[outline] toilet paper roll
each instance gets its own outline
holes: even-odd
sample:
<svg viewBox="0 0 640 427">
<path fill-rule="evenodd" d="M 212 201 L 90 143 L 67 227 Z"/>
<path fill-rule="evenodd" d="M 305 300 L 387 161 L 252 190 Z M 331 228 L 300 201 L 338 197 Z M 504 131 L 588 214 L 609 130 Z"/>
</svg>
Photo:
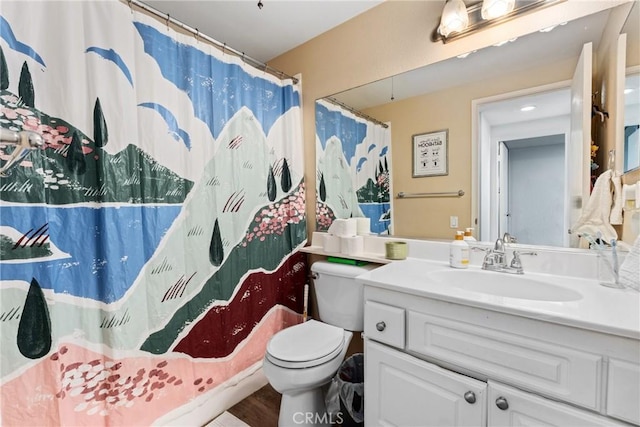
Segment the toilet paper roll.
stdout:
<svg viewBox="0 0 640 427">
<path fill-rule="evenodd" d="M 335 219 L 330 226 L 328 230 L 329 234 L 340 237 L 351 237 L 357 235 L 357 223 L 353 217 L 348 219 Z"/>
<path fill-rule="evenodd" d="M 357 217 L 359 218 L 354 218 L 356 219 L 357 227 L 357 235 L 369 235 L 370 233 L 370 218 L 366 217 Z"/>
<path fill-rule="evenodd" d="M 341 253 L 345 255 L 354 255 L 361 254 L 364 249 L 364 240 L 363 236 L 353 236 L 351 237 L 341 237 Z"/>
<path fill-rule="evenodd" d="M 341 252 L 341 238 L 337 236 L 327 234 L 323 236 L 323 251 L 327 253 L 337 253 Z"/>
</svg>

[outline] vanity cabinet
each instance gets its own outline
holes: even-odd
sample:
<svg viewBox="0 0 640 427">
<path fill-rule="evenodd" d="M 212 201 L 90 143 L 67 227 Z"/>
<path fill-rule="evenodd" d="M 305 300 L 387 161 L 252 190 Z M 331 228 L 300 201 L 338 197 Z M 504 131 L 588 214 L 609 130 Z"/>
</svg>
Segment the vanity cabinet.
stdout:
<svg viewBox="0 0 640 427">
<path fill-rule="evenodd" d="M 365 348 L 365 422 L 367 426 L 400 426 L 404 427 L 417 426 L 484 426 L 486 406 L 486 383 L 455 373 L 370 340 L 366 340 Z"/>
<path fill-rule="evenodd" d="M 365 422 L 367 426 L 487 426 L 540 425 L 575 426 L 640 425 L 640 346 L 638 340 L 477 307 L 418 296 L 396 291 L 365 285 Z"/>
</svg>

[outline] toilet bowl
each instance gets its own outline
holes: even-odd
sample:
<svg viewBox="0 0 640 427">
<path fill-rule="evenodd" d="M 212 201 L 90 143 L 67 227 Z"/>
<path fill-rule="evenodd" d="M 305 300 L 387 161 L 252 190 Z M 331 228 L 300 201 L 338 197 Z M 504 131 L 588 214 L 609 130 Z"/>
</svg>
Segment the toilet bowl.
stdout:
<svg viewBox="0 0 640 427">
<path fill-rule="evenodd" d="M 279 426 L 292 426 L 309 425 L 326 426 L 330 425 L 325 406 L 322 386 L 330 382 L 343 361 L 353 333 L 312 319 L 304 323 L 286 329 L 275 335 L 269 342 L 263 364 L 263 371 L 273 388 L 282 395 L 279 416 Z"/>
<path fill-rule="evenodd" d="M 331 381 L 343 362 L 354 331 L 363 331 L 363 287 L 355 281 L 355 277 L 375 267 L 371 266 L 351 266 L 320 261 L 313 264 L 311 268 L 320 320 L 311 320 L 285 329 L 277 333 L 269 340 L 263 363 L 263 371 L 271 386 L 282 395 L 278 423 L 279 427 L 297 426 L 330 426 L 332 421 L 326 411 L 323 386 Z"/>
</svg>

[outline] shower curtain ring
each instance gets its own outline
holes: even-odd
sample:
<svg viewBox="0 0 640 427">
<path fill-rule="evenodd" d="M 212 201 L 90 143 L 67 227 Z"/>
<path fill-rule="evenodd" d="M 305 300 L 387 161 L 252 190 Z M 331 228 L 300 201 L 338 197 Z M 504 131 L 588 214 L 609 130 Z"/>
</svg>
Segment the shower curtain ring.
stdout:
<svg viewBox="0 0 640 427">
<path fill-rule="evenodd" d="M 223 48 L 222 50 L 223 56 L 225 55 L 226 45 L 226 43 L 223 44 Z"/>
<path fill-rule="evenodd" d="M 171 14 L 167 13 L 166 23 L 167 29 L 168 32 L 170 29 L 170 15 Z"/>
<path fill-rule="evenodd" d="M 132 5 L 132 0 L 127 0 L 128 2 L 129 7 L 132 14 L 134 13 Z"/>
<path fill-rule="evenodd" d="M 196 43 L 199 41 L 199 31 L 196 27 L 195 37 Z"/>
</svg>

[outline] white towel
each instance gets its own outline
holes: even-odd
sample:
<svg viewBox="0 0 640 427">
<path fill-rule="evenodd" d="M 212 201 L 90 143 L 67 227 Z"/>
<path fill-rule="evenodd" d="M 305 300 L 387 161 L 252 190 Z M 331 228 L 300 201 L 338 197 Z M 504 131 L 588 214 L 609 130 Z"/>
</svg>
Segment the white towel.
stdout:
<svg viewBox="0 0 640 427">
<path fill-rule="evenodd" d="M 619 271 L 619 281 L 621 285 L 640 291 L 640 235 L 635 239 L 634 243 L 622 264 Z"/>
<path fill-rule="evenodd" d="M 614 172 L 612 175 L 611 180 L 614 188 L 613 193 L 613 207 L 611 208 L 610 219 L 610 224 L 615 225 L 621 225 L 623 222 L 623 218 L 622 214 L 623 210 L 623 195 L 622 191 L 621 174 Z"/>
<path fill-rule="evenodd" d="M 598 177 L 588 201 L 584 206 L 581 214 L 579 218 L 572 228 L 572 233 L 586 233 L 592 236 L 597 236 L 599 232 L 602 238 L 605 242 L 609 242 L 613 239 L 617 240 L 617 233 L 609 221 L 611 211 L 612 199 L 611 184 L 612 170 L 607 170 Z"/>
</svg>

